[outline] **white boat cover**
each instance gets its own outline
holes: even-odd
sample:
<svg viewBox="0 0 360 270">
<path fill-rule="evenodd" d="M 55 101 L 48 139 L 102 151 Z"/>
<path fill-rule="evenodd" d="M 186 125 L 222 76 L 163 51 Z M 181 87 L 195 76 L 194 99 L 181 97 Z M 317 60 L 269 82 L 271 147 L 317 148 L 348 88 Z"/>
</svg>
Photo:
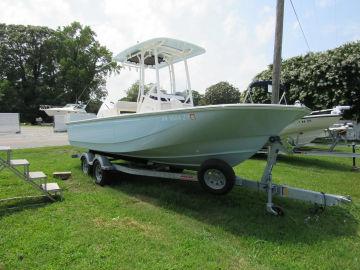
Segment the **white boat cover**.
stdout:
<svg viewBox="0 0 360 270">
<path fill-rule="evenodd" d="M 201 54 L 205 53 L 205 49 L 196 45 L 183 41 L 174 39 L 166 38 L 155 38 L 137 44 L 125 50 L 114 57 L 114 61 L 115 60 L 124 64 L 135 66 L 140 66 L 140 53 L 143 52 L 145 58 L 144 62 L 145 66 L 151 68 L 155 68 L 155 61 L 153 49 L 157 49 L 158 54 L 158 58 L 159 68 L 169 65 L 171 63 L 173 64 L 183 60 L 188 59 Z"/>
</svg>

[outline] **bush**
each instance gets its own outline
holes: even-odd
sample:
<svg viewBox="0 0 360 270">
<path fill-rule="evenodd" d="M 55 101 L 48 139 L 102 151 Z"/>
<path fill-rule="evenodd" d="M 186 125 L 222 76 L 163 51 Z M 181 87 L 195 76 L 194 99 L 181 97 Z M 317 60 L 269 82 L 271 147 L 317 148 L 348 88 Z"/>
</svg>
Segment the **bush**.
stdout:
<svg viewBox="0 0 360 270">
<path fill-rule="evenodd" d="M 287 100 L 291 104 L 299 100 L 311 109 L 316 110 L 328 108 L 339 105 L 348 105 L 352 106 L 351 110 L 347 112 L 346 117 L 356 119 L 360 122 L 360 41 L 349 43 L 334 49 L 323 52 L 315 53 L 311 53 L 301 56 L 290 58 L 282 62 L 281 79 L 282 84 L 288 89 Z M 264 70 L 255 77 L 256 80 L 271 80 L 272 74 L 272 65 L 270 65 L 267 70 Z M 265 102 L 269 97 L 261 91 L 254 93 L 253 98 L 255 102 Z"/>
<path fill-rule="evenodd" d="M 239 90 L 232 85 L 227 82 L 220 82 L 218 83 L 213 85 L 209 87 L 205 90 L 204 101 L 206 105 L 224 104 L 239 103 L 240 98 L 240 94 Z"/>
</svg>

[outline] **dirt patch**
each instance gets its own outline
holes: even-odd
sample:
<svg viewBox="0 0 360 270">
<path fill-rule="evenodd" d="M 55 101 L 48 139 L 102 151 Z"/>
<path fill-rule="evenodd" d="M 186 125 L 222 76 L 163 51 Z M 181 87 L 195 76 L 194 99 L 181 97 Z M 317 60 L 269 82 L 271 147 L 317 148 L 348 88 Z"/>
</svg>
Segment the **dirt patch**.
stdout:
<svg viewBox="0 0 360 270">
<path fill-rule="evenodd" d="M 116 229 L 116 228 L 123 229 L 133 230 L 141 233 L 148 236 L 155 236 L 157 237 L 162 234 L 160 234 L 158 229 L 154 224 L 141 222 L 130 217 L 116 217 L 108 219 L 104 218 L 96 217 L 93 221 L 95 225 L 97 228 L 101 228 Z"/>
<path fill-rule="evenodd" d="M 152 205 L 156 205 L 158 204 L 158 200 L 155 198 L 144 195 L 137 194 L 139 195 L 135 195 L 135 197 L 138 201 L 139 202 L 147 203 Z"/>
</svg>

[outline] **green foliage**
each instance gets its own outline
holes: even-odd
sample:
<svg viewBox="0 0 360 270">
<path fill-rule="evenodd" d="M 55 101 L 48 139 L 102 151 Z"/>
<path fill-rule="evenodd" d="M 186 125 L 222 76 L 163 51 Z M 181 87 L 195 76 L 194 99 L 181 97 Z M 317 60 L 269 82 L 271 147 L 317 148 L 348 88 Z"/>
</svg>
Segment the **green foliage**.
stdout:
<svg viewBox="0 0 360 270">
<path fill-rule="evenodd" d="M 353 42 L 328 51 L 317 53 L 312 53 L 302 56 L 293 57 L 282 62 L 282 67 L 281 80 L 288 90 L 287 98 L 290 104 L 298 100 L 313 110 L 329 108 L 339 105 L 351 105 L 352 107 L 347 116 L 360 119 L 360 42 Z M 268 69 L 258 74 L 255 79 L 268 80 L 272 78 L 272 64 Z M 270 98 L 263 91 L 259 91 L 253 95 L 254 101 L 259 102 L 264 102 Z"/>
<path fill-rule="evenodd" d="M 203 101 L 204 95 L 199 93 L 198 91 L 194 90 L 192 90 L 193 100 L 194 106 L 203 105 L 202 103 Z"/>
<path fill-rule="evenodd" d="M 112 72 L 119 72 L 119 67 L 116 62 L 112 60 L 112 53 L 103 46 L 95 39 L 96 35 L 89 26 L 83 26 L 77 22 L 73 22 L 71 25 L 60 28 L 56 31 L 54 41 L 57 46 L 57 51 L 56 58 L 59 68 L 58 80 L 63 90 L 62 97 L 69 101 L 84 100 L 94 99 L 99 100 L 107 96 L 107 92 L 105 88 L 106 82 L 106 76 Z"/>
<path fill-rule="evenodd" d="M 99 44 L 93 31 L 87 26 L 83 27 L 79 23 L 75 22 L 68 26 L 60 28 L 55 31 L 46 27 L 0 24 L 0 112 L 20 112 L 22 121 L 34 121 L 35 117 L 39 115 L 39 104 L 62 105 L 79 100 L 86 102 L 90 100 L 99 100 L 106 96 L 105 79 L 108 74 L 118 71 L 119 67 L 112 59 L 112 53 Z"/>
<path fill-rule="evenodd" d="M 87 105 L 86 110 L 89 113 L 93 113 L 97 114 L 97 113 L 99 110 L 103 102 L 102 100 L 95 99 L 91 99 Z"/>
<path fill-rule="evenodd" d="M 4 95 L 6 90 L 9 88 L 10 88 L 10 81 L 6 80 L 0 80 L 0 103 Z"/>
<path fill-rule="evenodd" d="M 126 91 L 125 89 L 126 96 L 122 98 L 121 97 L 121 101 L 127 101 L 136 102 L 137 100 L 139 88 L 139 81 L 135 81 Z M 195 106 L 199 105 L 203 97 L 200 93 L 194 90 L 192 90 L 193 97 L 193 101 Z M 150 87 L 150 85 L 145 85 L 145 93 L 147 93 L 149 91 Z"/>
<path fill-rule="evenodd" d="M 125 101 L 136 102 L 137 100 L 139 89 L 139 81 L 135 81 L 126 91 L 125 89 L 126 96 L 122 98 L 121 97 L 121 101 Z M 144 85 L 144 91 L 146 94 L 149 90 L 150 89 L 150 85 Z"/>
<path fill-rule="evenodd" d="M 227 82 L 220 82 L 207 88 L 205 92 L 204 99 L 204 105 L 208 105 L 213 104 L 211 105 L 220 104 L 225 104 L 238 103 L 240 98 L 240 94 L 239 90 L 232 85 Z"/>
<path fill-rule="evenodd" d="M 0 102 L 0 108 L 1 112 L 21 112 L 23 116 L 30 116 L 34 117 L 34 112 L 38 110 L 38 106 L 41 94 L 54 88 L 55 82 L 55 76 L 54 49 L 49 41 L 55 31 L 45 27 L 16 25 L 10 25 L 0 24 L 0 87 L 2 95 Z"/>
</svg>

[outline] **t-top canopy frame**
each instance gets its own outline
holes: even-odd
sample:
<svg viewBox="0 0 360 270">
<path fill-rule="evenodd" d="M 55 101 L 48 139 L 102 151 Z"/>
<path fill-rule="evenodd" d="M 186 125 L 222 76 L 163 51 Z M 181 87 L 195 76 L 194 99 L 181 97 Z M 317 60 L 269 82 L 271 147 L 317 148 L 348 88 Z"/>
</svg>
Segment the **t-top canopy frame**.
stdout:
<svg viewBox="0 0 360 270">
<path fill-rule="evenodd" d="M 158 64 L 158 68 L 162 68 L 193 57 L 201 54 L 205 53 L 205 49 L 199 46 L 184 41 L 168 38 L 161 38 L 156 38 L 145 41 L 137 44 L 125 50 L 114 57 L 114 61 L 115 60 L 124 64 L 124 65 L 137 66 L 137 67 L 141 66 L 141 55 L 143 52 L 144 60 L 144 67 L 151 68 L 155 69 L 155 49 L 157 53 Z"/>
<path fill-rule="evenodd" d="M 159 73 L 159 69 L 167 66 L 169 70 L 171 89 L 172 94 L 176 94 L 176 86 L 175 79 L 174 64 L 183 60 L 185 67 L 187 86 L 186 92 L 188 93 L 185 102 L 190 102 L 191 106 L 193 106 L 193 101 L 190 78 L 188 68 L 187 59 L 205 53 L 205 49 L 193 44 L 183 41 L 167 38 L 154 38 L 135 45 L 125 50 L 113 58 L 115 60 L 120 62 L 125 66 L 140 68 L 139 77 L 139 90 L 137 102 L 138 104 L 138 110 L 140 110 L 142 102 L 146 96 L 144 92 L 145 86 L 145 69 L 148 68 L 155 69 L 156 73 L 156 84 L 153 92 L 156 93 L 157 101 L 157 110 L 161 110 L 161 97 Z"/>
</svg>

